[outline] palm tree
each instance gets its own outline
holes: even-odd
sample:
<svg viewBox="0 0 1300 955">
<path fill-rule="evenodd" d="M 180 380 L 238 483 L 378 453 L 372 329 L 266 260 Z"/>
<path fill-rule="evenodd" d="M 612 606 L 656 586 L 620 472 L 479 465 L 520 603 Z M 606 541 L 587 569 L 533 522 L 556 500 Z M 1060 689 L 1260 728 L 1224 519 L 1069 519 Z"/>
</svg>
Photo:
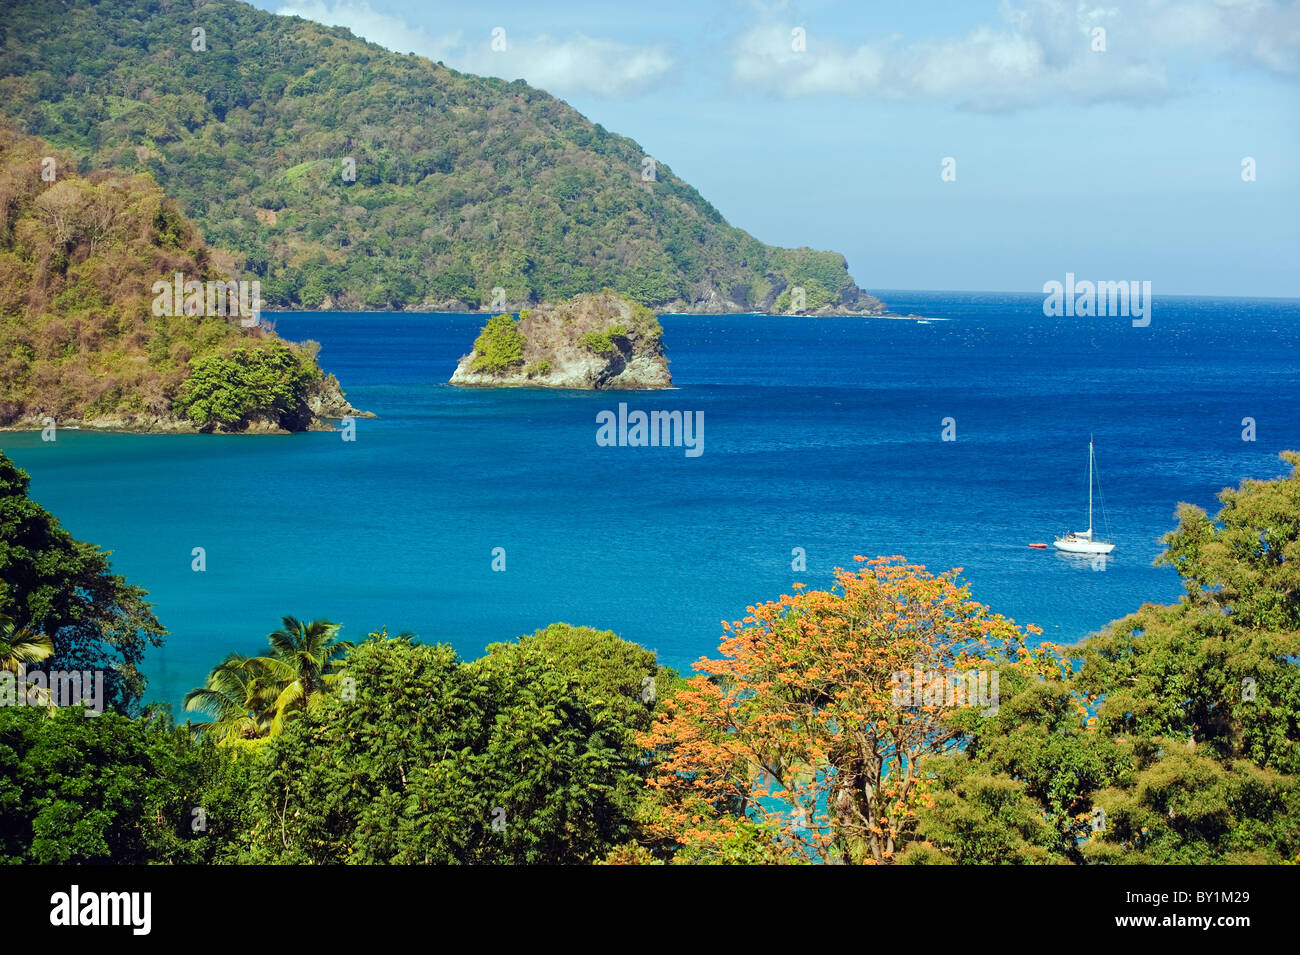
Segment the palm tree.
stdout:
<svg viewBox="0 0 1300 955">
<path fill-rule="evenodd" d="M 17 628 L 9 617 L 0 615 L 0 670 L 18 674 L 22 665 L 39 662 L 53 655 L 54 649 L 52 639 L 46 634 L 33 632 L 28 628 Z"/>
<path fill-rule="evenodd" d="M 233 652 L 210 672 L 204 687 L 194 689 L 184 696 L 184 706 L 187 711 L 202 713 L 211 717 L 211 721 L 196 725 L 194 729 L 218 741 L 229 739 L 255 739 L 268 735 L 270 726 L 262 711 L 256 681 L 258 667 L 250 665 L 250 658 Z"/>
<path fill-rule="evenodd" d="M 283 628 L 267 635 L 271 646 L 271 656 L 258 658 L 264 667 L 268 685 L 263 686 L 264 691 L 276 686 L 279 691 L 270 703 L 272 714 L 271 735 L 277 735 L 282 729 L 286 716 L 294 711 L 312 709 L 324 699 L 324 692 L 339 683 L 342 658 L 353 649 L 353 643 L 338 640 L 340 625 L 321 620 L 308 624 L 290 616 L 282 618 Z"/>
<path fill-rule="evenodd" d="M 307 623 L 286 615 L 282 628 L 268 635 L 271 650 L 267 656 L 247 657 L 233 653 L 210 673 L 205 686 L 186 694 L 184 708 L 213 716 L 213 722 L 195 727 L 198 732 L 211 733 L 216 739 L 278 736 L 291 713 L 315 708 L 339 681 L 342 659 L 354 646 L 337 638 L 341 626 L 322 619 Z"/>
</svg>

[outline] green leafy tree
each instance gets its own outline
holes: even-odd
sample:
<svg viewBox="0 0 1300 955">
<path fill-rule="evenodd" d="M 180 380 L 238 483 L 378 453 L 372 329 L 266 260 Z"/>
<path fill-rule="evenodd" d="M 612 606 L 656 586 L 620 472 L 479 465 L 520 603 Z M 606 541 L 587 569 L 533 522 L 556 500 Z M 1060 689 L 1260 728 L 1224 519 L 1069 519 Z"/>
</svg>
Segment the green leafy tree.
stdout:
<svg viewBox="0 0 1300 955">
<path fill-rule="evenodd" d="M 656 672 L 652 656 L 605 633 L 565 627 L 549 629 L 513 645 L 498 645 L 482 659 L 466 666 L 451 648 L 374 635 L 349 653 L 346 672 L 357 680 L 354 700 L 332 695 L 291 723 L 260 755 L 262 770 L 249 799 L 253 825 L 232 856 L 244 862 L 543 863 L 595 861 L 636 835 L 631 813 L 643 777 L 632 747 L 634 727 L 645 722 L 642 680 Z M 593 672 L 571 668 L 605 657 Z"/>
<path fill-rule="evenodd" d="M 997 713 L 987 715 L 972 707 L 949 715 L 946 721 L 957 733 L 962 744 L 959 750 L 927 763 L 924 770 L 936 784 L 919 811 L 916 835 L 899 861 L 911 863 L 949 861 L 963 864 L 1084 862 L 1081 842 L 1091 836 L 1095 793 L 1130 778 L 1134 765 L 1130 747 L 1088 728 L 1086 710 L 1063 668 L 1050 679 L 1044 667 L 1032 672 L 1018 665 L 1001 669 Z M 1051 651 L 1039 650 L 1040 660 Z"/>
<path fill-rule="evenodd" d="M 1264 769 L 1247 760 L 1222 761 L 1207 752 L 1167 741 L 1164 748 L 1156 749 L 1152 743 L 1139 747 L 1137 769 L 1127 782 L 1095 793 L 1096 817 L 1102 825 L 1081 845 L 1087 860 L 1094 863 L 1183 865 L 1228 864 L 1272 864 L 1294 860 L 1300 852 L 1300 778 Z"/>
<path fill-rule="evenodd" d="M 272 718 L 265 700 L 270 693 L 264 689 L 262 668 L 250 662 L 250 658 L 233 652 L 210 672 L 204 686 L 187 692 L 184 701 L 185 710 L 209 716 L 209 720 L 193 726 L 195 732 L 219 742 L 229 740 L 256 740 L 270 735 Z"/>
<path fill-rule="evenodd" d="M 111 712 L 90 719 L 74 708 L 47 713 L 44 708 L 0 707 L 0 864 L 102 864 L 189 863 L 205 861 L 241 827 L 239 788 L 230 777 L 231 767 L 211 746 L 192 742 L 186 732 L 174 729 L 163 715 L 133 720 Z"/>
<path fill-rule="evenodd" d="M 621 723 L 637 733 L 649 728 L 659 694 L 668 691 L 679 678 L 674 669 L 660 666 L 654 653 L 634 643 L 622 639 L 612 632 L 564 623 L 554 623 L 529 635 L 522 636 L 513 642 L 491 644 L 486 649 L 486 657 L 473 665 L 481 669 L 491 668 L 495 670 L 524 666 L 527 659 L 538 658 L 575 677 L 584 691 L 606 700 L 618 710 Z"/>
<path fill-rule="evenodd" d="M 165 633 L 145 599 L 147 592 L 113 574 L 107 555 L 92 544 L 74 540 L 55 518 L 28 497 L 29 475 L 0 452 L 0 614 L 9 619 L 17 631 L 48 635 L 54 651 L 46 663 L 53 669 L 103 670 L 107 703 L 125 711 L 132 711 L 143 695 L 146 681 L 139 667 L 148 645 L 160 646 Z"/>
<path fill-rule="evenodd" d="M 1300 631 L 1300 479 L 1294 471 L 1300 467 L 1300 452 L 1284 451 L 1279 456 L 1293 467 L 1291 476 L 1275 481 L 1246 480 L 1237 488 L 1227 488 L 1218 496 L 1223 506 L 1212 521 L 1200 507 L 1184 503 L 1177 508 L 1178 527 L 1164 538 L 1166 550 L 1157 563 L 1173 566 L 1184 580 L 1188 609 L 1219 611 L 1243 628 L 1281 632 Z"/>
<path fill-rule="evenodd" d="M 175 411 L 205 429 L 242 430 L 256 419 L 265 419 L 290 430 L 300 430 L 313 416 L 307 404 L 310 388 L 320 377 L 319 370 L 300 353 L 277 341 L 263 347 L 236 346 L 228 355 L 212 355 L 192 362 L 192 374 L 182 386 L 174 403 Z"/>
<path fill-rule="evenodd" d="M 1104 698 L 1097 712 L 1103 727 L 1115 734 L 1168 738 L 1208 749 L 1220 760 L 1247 759 L 1259 767 L 1300 775 L 1300 553 L 1300 454 L 1285 451 L 1281 456 L 1294 468 L 1289 476 L 1272 482 L 1249 480 L 1219 495 L 1224 505 L 1213 521 L 1201 509 L 1181 504 L 1178 527 L 1165 537 L 1161 562 L 1172 565 L 1183 578 L 1187 595 L 1174 606 L 1149 605 L 1113 624 L 1084 646 L 1079 682 L 1085 693 Z"/>
<path fill-rule="evenodd" d="M 627 328 L 620 324 L 615 324 L 606 329 L 592 331 L 585 334 L 580 340 L 583 347 L 595 354 L 600 355 L 608 354 L 615 348 L 615 340 L 627 336 Z"/>
</svg>

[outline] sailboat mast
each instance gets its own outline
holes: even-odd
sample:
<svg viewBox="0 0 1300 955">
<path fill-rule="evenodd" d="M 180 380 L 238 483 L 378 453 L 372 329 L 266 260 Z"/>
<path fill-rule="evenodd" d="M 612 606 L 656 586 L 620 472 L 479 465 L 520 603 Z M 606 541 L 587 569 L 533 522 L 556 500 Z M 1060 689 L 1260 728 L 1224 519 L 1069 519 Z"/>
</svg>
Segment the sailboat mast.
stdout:
<svg viewBox="0 0 1300 955">
<path fill-rule="evenodd" d="M 1093 498 L 1092 494 L 1093 476 L 1093 454 L 1094 454 L 1092 437 L 1090 435 L 1089 458 L 1089 486 L 1088 490 L 1089 498 L 1089 514 L 1088 525 L 1089 537 L 1091 540 L 1093 525 Z"/>
</svg>

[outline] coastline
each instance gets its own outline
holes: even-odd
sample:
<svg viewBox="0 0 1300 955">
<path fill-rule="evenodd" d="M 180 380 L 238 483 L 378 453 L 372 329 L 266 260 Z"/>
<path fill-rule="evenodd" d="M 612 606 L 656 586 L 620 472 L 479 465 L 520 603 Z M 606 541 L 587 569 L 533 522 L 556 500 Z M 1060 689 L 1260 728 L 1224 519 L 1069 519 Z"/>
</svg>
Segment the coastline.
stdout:
<svg viewBox="0 0 1300 955">
<path fill-rule="evenodd" d="M 298 421 L 306 421 L 305 426 L 296 430 L 282 427 L 279 420 L 274 421 L 261 417 L 251 419 L 239 430 L 215 430 L 202 428 L 187 418 L 158 414 L 135 417 L 118 416 L 86 419 L 74 417 L 61 420 L 45 412 L 29 412 L 0 427 L 0 432 L 42 432 L 52 424 L 56 431 L 71 430 L 129 434 L 192 434 L 283 435 L 313 431 L 327 432 L 340 430 L 329 423 L 349 418 L 376 418 L 376 414 L 354 408 L 347 399 L 336 377 L 330 373 L 326 372 L 300 406 Z"/>
<path fill-rule="evenodd" d="M 178 424 L 173 427 L 161 427 L 135 426 L 119 422 L 103 423 L 76 421 L 70 424 L 60 424 L 56 426 L 58 431 L 81 431 L 108 434 L 161 435 L 207 435 L 216 434 L 228 436 L 270 436 L 314 432 L 334 432 L 341 429 L 322 424 L 309 427 L 300 432 L 281 428 L 250 427 L 241 431 L 226 431 L 216 432 L 204 431 L 196 427 Z M 23 423 L 0 426 L 0 433 L 33 433 L 45 430 L 44 425 Z M 357 412 L 353 417 L 376 418 L 375 414 L 368 412 Z M 338 421 L 342 418 L 328 418 L 323 421 Z"/>
<path fill-rule="evenodd" d="M 796 318 L 811 319 L 834 318 L 854 318 L 922 322 L 946 322 L 952 319 L 914 314 L 903 315 L 892 313 L 842 313 L 838 312 L 829 314 L 815 313 L 794 314 L 786 313 L 740 312 L 697 313 L 693 312 L 659 312 L 658 315 L 685 318 L 716 317 L 748 317 L 765 319 L 776 318 Z"/>
<path fill-rule="evenodd" d="M 856 318 L 901 321 L 932 322 L 950 321 L 951 319 L 926 315 L 885 312 L 857 312 L 847 311 L 792 313 L 778 313 L 747 311 L 683 311 L 665 310 L 653 312 L 659 316 L 694 318 L 729 317 L 822 319 L 826 318 Z M 338 308 L 318 309 L 291 307 L 264 311 L 264 315 L 271 317 L 278 314 L 292 315 L 331 314 L 362 315 L 366 314 L 383 315 L 452 315 L 489 316 L 497 314 L 517 315 L 521 312 L 539 308 L 538 303 L 510 303 L 498 309 L 451 308 L 349 309 Z"/>
<path fill-rule="evenodd" d="M 512 314 L 561 304 L 556 302 L 507 301 L 498 306 L 473 307 L 467 302 L 456 300 L 444 302 L 429 306 L 406 306 L 399 308 L 342 307 L 330 300 L 315 308 L 298 305 L 263 307 L 263 315 L 338 312 L 350 314 L 475 314 L 492 315 L 505 313 Z M 819 318 L 824 317 L 885 317 L 898 318 L 907 317 L 890 314 L 882 302 L 879 306 L 855 309 L 826 306 L 797 313 L 773 313 L 747 310 L 741 307 L 725 308 L 687 305 L 679 300 L 658 307 L 644 306 L 657 315 L 713 317 L 735 316 L 790 317 Z"/>
</svg>

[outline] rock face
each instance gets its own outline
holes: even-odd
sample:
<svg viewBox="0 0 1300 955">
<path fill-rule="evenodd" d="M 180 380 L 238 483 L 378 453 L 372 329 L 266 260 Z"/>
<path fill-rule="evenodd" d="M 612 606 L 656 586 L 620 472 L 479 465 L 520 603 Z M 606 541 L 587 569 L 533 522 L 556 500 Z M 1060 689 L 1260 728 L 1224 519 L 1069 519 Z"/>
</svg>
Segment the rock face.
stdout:
<svg viewBox="0 0 1300 955">
<path fill-rule="evenodd" d="M 851 283 L 825 301 L 814 292 L 811 302 L 801 309 L 795 308 L 787 291 L 798 287 L 779 274 L 769 271 L 763 278 L 765 291 L 753 298 L 743 295 L 728 295 L 706 282 L 694 289 L 690 300 L 679 298 L 656 307 L 660 314 L 722 315 L 731 314 L 755 314 L 769 316 L 832 317 L 882 317 L 889 314 L 885 303 Z M 479 306 L 459 299 L 429 302 L 405 310 L 462 313 L 474 311 Z M 517 313 L 534 307 L 530 303 L 508 299 L 499 306 L 502 311 Z"/>
<path fill-rule="evenodd" d="M 662 345 L 662 329 L 655 315 L 643 306 L 608 291 L 576 297 L 570 301 L 521 311 L 517 324 L 507 316 L 493 317 L 476 340 L 474 350 L 460 359 L 449 383 L 469 387 L 533 387 L 583 389 L 653 389 L 673 387 Z"/>
<path fill-rule="evenodd" d="M 807 317 L 875 317 L 885 315 L 888 310 L 882 301 L 850 283 L 826 300 L 824 288 L 820 299 L 814 291 L 805 296 L 818 304 L 807 304 L 801 308 L 796 308 L 787 292 L 799 287 L 780 274 L 769 272 L 764 276 L 766 291 L 757 298 L 738 300 L 711 287 L 701 289 L 697 298 L 689 302 L 680 299 L 660 309 L 661 313 L 699 314 L 704 315 L 736 313 L 771 315 L 791 315 Z M 842 263 L 847 272 L 847 262 Z"/>
<path fill-rule="evenodd" d="M 307 396 L 307 405 L 314 416 L 313 426 L 323 426 L 322 419 L 340 419 L 346 417 L 376 417 L 373 413 L 360 411 L 351 406 L 336 377 L 332 373 L 323 376 L 313 392 Z"/>
</svg>

